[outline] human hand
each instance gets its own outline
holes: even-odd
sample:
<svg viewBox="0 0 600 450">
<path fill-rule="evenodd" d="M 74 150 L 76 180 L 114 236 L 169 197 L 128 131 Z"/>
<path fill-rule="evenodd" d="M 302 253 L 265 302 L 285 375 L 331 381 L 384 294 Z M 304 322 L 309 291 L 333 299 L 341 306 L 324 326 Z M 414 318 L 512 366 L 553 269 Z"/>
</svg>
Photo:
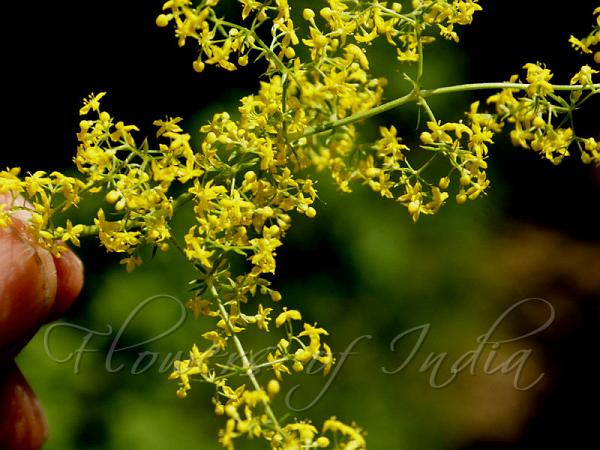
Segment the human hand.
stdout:
<svg viewBox="0 0 600 450">
<path fill-rule="evenodd" d="M 26 232 L 27 215 L 24 210 L 12 217 L 12 224 L 6 228 L 0 228 L 0 450 L 36 450 L 41 448 L 48 435 L 47 422 L 42 408 L 30 387 L 14 362 L 14 358 L 42 325 L 61 316 L 78 295 L 83 285 L 83 266 L 79 258 L 69 249 L 59 258 L 55 258 L 47 251 L 35 245 Z M 0 193 L 0 204 L 7 203 L 8 196 Z"/>
</svg>

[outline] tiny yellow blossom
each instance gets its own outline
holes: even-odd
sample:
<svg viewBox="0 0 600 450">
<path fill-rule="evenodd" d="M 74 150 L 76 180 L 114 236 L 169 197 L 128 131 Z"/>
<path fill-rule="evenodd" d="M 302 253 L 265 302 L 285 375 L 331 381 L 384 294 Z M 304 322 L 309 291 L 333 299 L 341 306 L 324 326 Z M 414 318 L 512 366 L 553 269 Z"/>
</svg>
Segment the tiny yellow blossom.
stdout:
<svg viewBox="0 0 600 450">
<path fill-rule="evenodd" d="M 302 316 L 300 312 L 296 310 L 283 310 L 285 311 L 280 314 L 279 314 L 275 321 L 276 325 L 276 327 L 279 327 L 289 320 L 302 320 Z"/>
<path fill-rule="evenodd" d="M 102 92 L 96 95 L 91 94 L 88 98 L 84 100 L 84 106 L 80 107 L 79 114 L 82 116 L 87 114 L 91 110 L 99 112 L 100 101 L 106 94 L 106 92 Z"/>
</svg>

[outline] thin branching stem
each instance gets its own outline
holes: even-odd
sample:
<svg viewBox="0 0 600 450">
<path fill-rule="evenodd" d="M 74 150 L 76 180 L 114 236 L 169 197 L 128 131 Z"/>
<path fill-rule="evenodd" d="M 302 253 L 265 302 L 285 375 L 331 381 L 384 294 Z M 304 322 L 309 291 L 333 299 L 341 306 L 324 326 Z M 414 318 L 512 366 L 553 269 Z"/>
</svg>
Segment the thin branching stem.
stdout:
<svg viewBox="0 0 600 450">
<path fill-rule="evenodd" d="M 360 112 L 342 119 L 325 123 L 308 129 L 304 132 L 303 137 L 307 137 L 370 118 L 391 110 L 408 103 L 421 101 L 421 99 L 437 95 L 473 91 L 507 89 L 523 90 L 527 89 L 530 85 L 526 83 L 494 82 L 486 83 L 473 83 L 456 85 L 430 89 L 413 89 L 410 93 L 398 98 L 365 111 Z M 577 85 L 553 85 L 554 91 L 593 91 L 600 90 L 600 83 L 585 86 Z"/>
</svg>

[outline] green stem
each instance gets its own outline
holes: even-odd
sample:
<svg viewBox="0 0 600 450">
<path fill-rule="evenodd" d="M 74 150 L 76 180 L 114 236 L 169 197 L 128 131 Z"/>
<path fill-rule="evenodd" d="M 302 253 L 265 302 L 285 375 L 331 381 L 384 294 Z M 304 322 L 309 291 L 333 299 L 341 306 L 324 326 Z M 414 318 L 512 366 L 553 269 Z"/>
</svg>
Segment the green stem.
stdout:
<svg viewBox="0 0 600 450">
<path fill-rule="evenodd" d="M 478 83 L 464 84 L 417 91 L 413 90 L 408 94 L 373 108 L 336 121 L 329 122 L 307 129 L 304 133 L 302 137 L 306 137 L 318 134 L 346 125 L 370 118 L 396 108 L 409 102 L 418 101 L 422 98 L 438 95 L 452 93 L 482 90 L 512 89 L 523 90 L 527 89 L 531 85 L 524 83 L 493 82 L 487 83 Z M 600 89 L 600 84 L 587 85 L 589 86 L 555 85 L 553 87 L 555 91 L 582 91 Z"/>
<path fill-rule="evenodd" d="M 494 82 L 488 82 L 484 83 L 473 83 L 450 86 L 420 91 L 422 96 L 427 96 L 450 93 L 457 92 L 463 92 L 477 90 L 513 89 L 522 90 L 526 89 L 531 85 L 526 83 Z M 600 89 L 600 83 L 585 86 L 577 85 L 553 85 L 554 91 L 580 91 Z"/>
<path fill-rule="evenodd" d="M 381 10 L 391 15 L 406 21 L 413 24 L 417 21 L 409 16 L 413 14 L 413 13 L 407 14 L 409 15 L 404 15 L 390 9 L 380 4 L 373 5 Z"/>
<path fill-rule="evenodd" d="M 217 290 L 213 285 L 211 288 L 212 295 L 216 298 L 219 310 L 228 328 L 237 351 L 242 361 L 242 365 L 245 371 L 246 376 L 248 377 L 256 390 L 260 390 L 262 389 L 254 374 L 254 369 L 248 358 L 241 342 L 238 337 L 234 332 L 229 316 L 219 297 Z M 283 431 L 274 413 L 267 401 L 263 402 L 266 414 L 267 414 L 278 432 L 283 434 Z"/>
<path fill-rule="evenodd" d="M 421 106 L 425 109 L 429 117 L 433 122 L 437 123 L 437 121 L 433 112 L 426 100 L 422 97 L 419 102 Z"/>
<path fill-rule="evenodd" d="M 277 364 L 279 364 L 290 361 L 290 358 L 281 358 L 268 362 L 252 366 L 254 370 L 271 367 Z"/>
<path fill-rule="evenodd" d="M 438 155 L 440 153 L 434 153 L 419 169 L 415 171 L 415 175 L 419 176 L 433 161 Z"/>
<path fill-rule="evenodd" d="M 418 44 L 418 53 L 419 57 L 418 64 L 418 71 L 416 79 L 416 83 L 420 90 L 420 88 L 424 71 L 424 58 L 423 45 L 421 35 L 421 24 L 417 21 L 415 28 Z"/>
<path fill-rule="evenodd" d="M 242 366 L 246 376 L 249 378 L 253 386 L 257 390 L 262 389 L 254 374 L 255 367 L 253 367 L 248 358 L 245 350 L 237 335 L 234 333 L 232 324 L 229 315 L 221 301 L 218 293 L 214 285 L 210 285 L 211 292 L 215 298 L 220 312 L 230 333 L 237 351 L 242 361 Z M 281 434 L 285 434 L 280 424 L 269 404 L 265 400 L 264 405 L 266 414 L 268 415 L 276 430 Z M 187 261 L 187 257 L 183 249 L 173 236 L 171 240 Z M 256 367 L 266 367 L 277 362 L 276 360 L 270 363 L 263 364 Z"/>
<path fill-rule="evenodd" d="M 304 132 L 303 137 L 306 137 L 328 131 L 335 128 L 353 123 L 362 120 L 375 116 L 405 104 L 418 99 L 418 95 L 414 90 L 412 92 L 404 96 L 373 108 L 336 121 L 326 123 L 313 128 L 309 128 Z"/>
</svg>

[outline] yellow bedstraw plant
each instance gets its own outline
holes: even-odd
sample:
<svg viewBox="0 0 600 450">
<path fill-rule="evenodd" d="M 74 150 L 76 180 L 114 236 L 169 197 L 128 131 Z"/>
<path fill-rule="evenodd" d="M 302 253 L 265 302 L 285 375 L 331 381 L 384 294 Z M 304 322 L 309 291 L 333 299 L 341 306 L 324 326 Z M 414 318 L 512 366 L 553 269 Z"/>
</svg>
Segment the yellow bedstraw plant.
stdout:
<svg viewBox="0 0 600 450">
<path fill-rule="evenodd" d="M 107 251 L 121 253 L 128 272 L 141 264 L 140 247 L 151 246 L 162 251 L 174 249 L 198 271 L 188 306 L 196 315 L 214 318 L 214 329 L 203 331 L 202 340 L 191 347 L 188 358 L 176 362 L 170 378 L 178 382 L 177 396 L 185 398 L 193 380 L 214 384 L 213 410 L 224 419 L 218 438 L 223 447 L 232 450 L 240 437 L 263 439 L 271 449 L 333 448 L 351 450 L 365 449 L 365 432 L 332 416 L 320 426 L 307 419 L 284 419 L 270 407 L 284 377 L 318 361 L 326 376 L 335 360 L 326 341 L 327 331 L 314 323 L 304 322 L 301 312 L 281 306 L 282 295 L 271 288 L 268 276 L 276 271 L 276 254 L 297 212 L 311 218 L 316 216 L 314 171 L 329 171 L 341 191 L 349 193 L 354 182 L 367 185 L 374 191 L 405 206 L 413 221 L 436 212 L 452 196 L 459 205 L 484 194 L 490 183 L 486 175 L 488 148 L 497 134 L 507 130 L 514 145 L 535 151 L 555 165 L 574 152 L 587 164 L 600 165 L 600 141 L 574 133 L 573 112 L 600 90 L 592 79 L 599 71 L 586 64 L 577 70 L 567 84 L 554 84 L 552 71 L 540 63 L 529 63 L 508 81 L 425 88 L 422 84 L 424 49 L 438 37 L 459 42 L 459 27 L 470 24 L 481 7 L 478 0 L 413 0 L 411 4 L 372 0 L 324 0 L 294 16 L 288 0 L 240 0 L 240 20 L 228 21 L 218 12 L 219 0 L 169 0 L 156 20 L 158 27 L 173 27 L 180 46 L 191 43 L 199 49 L 192 68 L 201 73 L 209 64 L 231 72 L 256 60 L 267 67 L 258 92 L 240 100 L 239 114 L 219 113 L 200 129 L 202 144 L 193 148 L 191 135 L 181 128 L 181 118 L 156 119 L 156 139 L 140 139 L 138 127 L 118 121 L 100 106 L 105 93 L 93 94 L 83 102 L 75 165 L 80 175 L 74 178 L 55 171 L 21 174 L 18 167 L 0 172 L 0 192 L 25 199 L 0 208 L 0 226 L 9 226 L 13 212 L 25 208 L 31 213 L 30 232 L 39 243 L 59 256 L 68 242 L 78 246 L 80 237 L 96 235 Z M 417 103 L 427 118 L 414 149 L 407 146 L 393 124 L 380 128 L 380 137 L 373 142 L 360 142 L 358 125 L 364 120 L 409 103 Z M 417 75 L 409 79 L 412 89 L 403 96 L 384 103 L 386 80 L 371 73 L 367 49 L 376 40 L 387 42 L 399 65 L 412 64 Z M 460 122 L 445 122 L 436 118 L 427 101 L 430 97 L 454 92 L 492 90 L 492 95 L 473 103 Z M 261 384 L 243 341 L 244 331 L 253 327 L 273 335 L 273 349 L 259 368 L 272 374 Z M 92 195 L 103 195 L 106 203 L 88 223 L 57 223 L 56 215 L 76 206 Z M 590 56 L 590 64 L 599 63 L 600 6 L 593 11 L 597 23 L 588 37 L 569 39 L 575 49 Z M 195 219 L 183 237 L 172 234 L 172 218 L 180 208 L 193 208 Z M 239 364 L 225 366 L 215 357 L 228 349 L 237 353 Z M 430 175 L 433 166 L 447 174 L 440 178 Z"/>
</svg>

